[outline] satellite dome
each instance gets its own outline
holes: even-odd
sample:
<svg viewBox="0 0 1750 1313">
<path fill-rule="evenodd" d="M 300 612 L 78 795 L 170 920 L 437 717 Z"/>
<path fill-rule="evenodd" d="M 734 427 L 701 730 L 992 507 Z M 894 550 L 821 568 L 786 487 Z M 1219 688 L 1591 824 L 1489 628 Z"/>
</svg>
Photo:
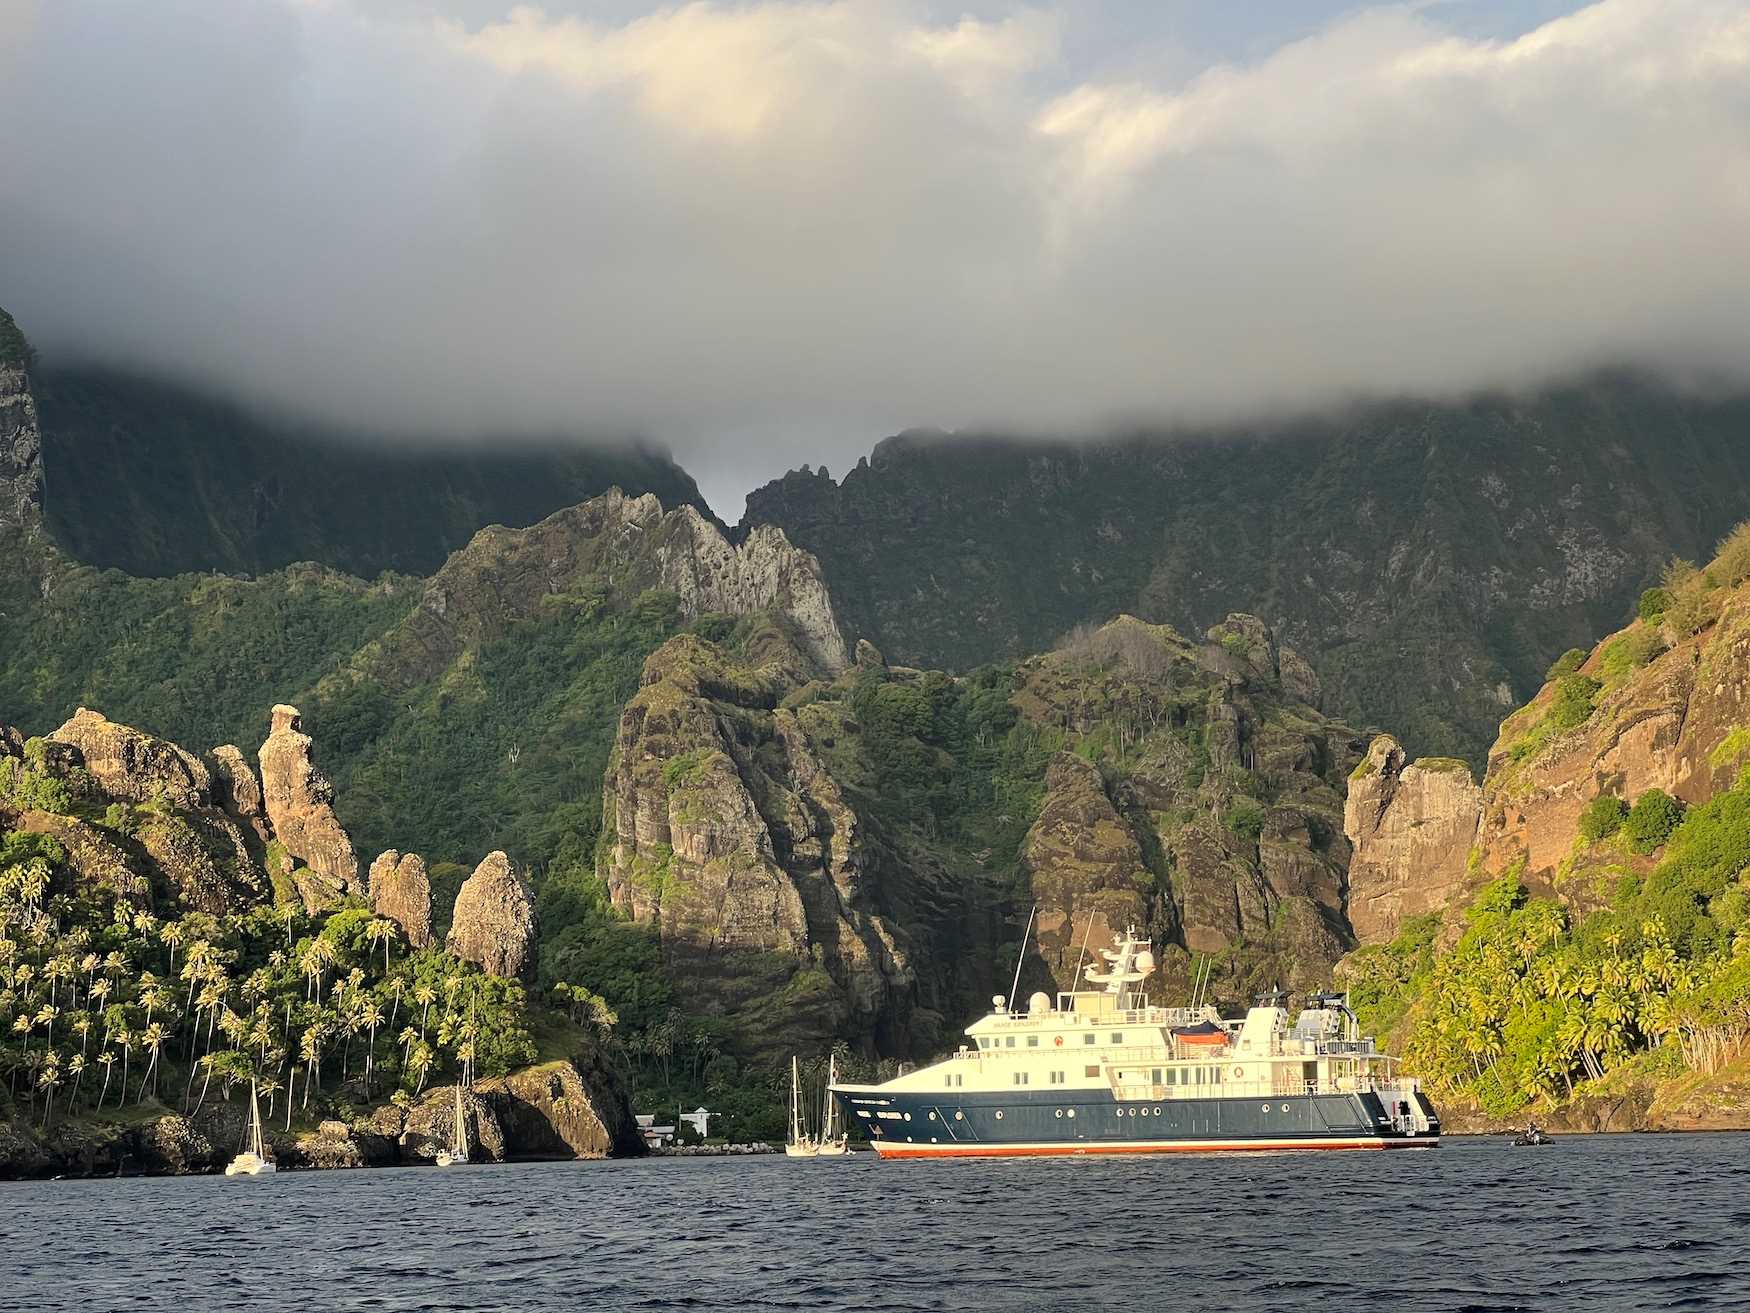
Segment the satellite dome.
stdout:
<svg viewBox="0 0 1750 1313">
<path fill-rule="evenodd" d="M 1152 951 L 1144 950 L 1137 955 L 1135 962 L 1135 969 L 1146 975 L 1155 970 L 1156 962 Z"/>
<path fill-rule="evenodd" d="M 1044 991 L 1036 991 L 1029 997 L 1029 1015 L 1036 1015 L 1048 1013 L 1052 1010 L 1050 997 Z"/>
</svg>

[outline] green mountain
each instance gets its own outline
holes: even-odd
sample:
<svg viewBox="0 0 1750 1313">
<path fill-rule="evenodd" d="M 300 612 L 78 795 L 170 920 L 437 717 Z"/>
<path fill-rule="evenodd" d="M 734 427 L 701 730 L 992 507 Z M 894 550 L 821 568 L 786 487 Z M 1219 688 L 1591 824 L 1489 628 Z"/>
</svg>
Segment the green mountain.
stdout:
<svg viewBox="0 0 1750 1313">
<path fill-rule="evenodd" d="M 398 448 L 381 436 L 278 422 L 198 392 L 108 370 L 37 368 L 32 376 L 42 431 L 47 526 L 55 541 L 78 561 L 139 576 L 163 576 L 195 571 L 256 574 L 306 560 L 368 579 L 385 570 L 428 574 L 484 524 L 527 525 L 616 486 L 632 493 L 654 492 L 667 504 L 705 506 L 694 481 L 659 451 L 628 446 L 603 448 L 560 442 L 528 443 L 479 434 L 446 450 Z"/>
<path fill-rule="evenodd" d="M 1501 717 L 1534 690 L 1553 655 L 1619 623 L 1668 555 L 1695 556 L 1742 516 L 1750 498 L 1750 401 L 1699 402 L 1630 378 L 1602 378 L 1530 398 L 1366 407 L 1337 418 L 1083 445 L 913 433 L 887 440 L 840 481 L 804 468 L 751 494 L 745 523 L 772 523 L 820 559 L 847 631 L 870 638 L 898 662 L 960 670 L 1046 648 L 1074 625 L 1127 612 L 1195 634 L 1233 610 L 1258 615 L 1313 664 L 1335 715 L 1391 727 L 1417 750 L 1481 759 Z"/>
</svg>

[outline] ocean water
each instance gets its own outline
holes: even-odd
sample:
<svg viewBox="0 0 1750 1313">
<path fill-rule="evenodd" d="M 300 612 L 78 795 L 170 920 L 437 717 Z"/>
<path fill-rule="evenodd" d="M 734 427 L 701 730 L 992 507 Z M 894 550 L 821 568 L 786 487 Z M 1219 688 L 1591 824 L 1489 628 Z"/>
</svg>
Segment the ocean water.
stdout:
<svg viewBox="0 0 1750 1313">
<path fill-rule="evenodd" d="M 1116 1313 L 1132 1310 L 1521 1310 L 1750 1309 L 1750 1135 L 1564 1137 L 1545 1150 L 1512 1150 L 1501 1141 L 1451 1140 L 1438 1151 L 879 1163 L 872 1155 L 815 1162 L 766 1157 L 295 1173 L 257 1179 L 136 1179 L 0 1184 L 0 1309 L 47 1310 L 435 1310 L 1033 1310 Z"/>
</svg>

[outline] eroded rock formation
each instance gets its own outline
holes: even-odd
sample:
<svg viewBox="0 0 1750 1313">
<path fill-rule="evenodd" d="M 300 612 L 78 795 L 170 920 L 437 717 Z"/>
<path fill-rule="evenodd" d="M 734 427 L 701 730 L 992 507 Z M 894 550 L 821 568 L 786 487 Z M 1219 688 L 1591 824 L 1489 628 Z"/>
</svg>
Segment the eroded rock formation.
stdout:
<svg viewBox="0 0 1750 1313">
<path fill-rule="evenodd" d="M 1407 919 L 1442 910 L 1466 888 L 1469 862 L 1483 812 L 1483 792 L 1464 763 L 1443 757 L 1410 764 L 1397 740 L 1383 734 L 1374 739 L 1364 761 L 1350 777 L 1344 815 L 1344 829 L 1354 849 L 1349 868 L 1349 918 L 1360 945 L 1392 940 Z"/>
<path fill-rule="evenodd" d="M 461 887 L 456 897 L 447 944 L 449 951 L 490 973 L 508 978 L 531 976 L 534 968 L 535 911 L 532 892 L 523 873 L 513 866 L 505 853 L 497 850 L 487 855 Z"/>
<path fill-rule="evenodd" d="M 353 845 L 333 811 L 334 785 L 314 764 L 312 740 L 302 729 L 298 708 L 283 704 L 273 707 L 271 733 L 259 752 L 263 805 L 278 843 L 299 865 L 281 875 L 290 875 L 307 910 L 328 907 L 344 895 L 362 893 Z"/>
<path fill-rule="evenodd" d="M 401 854 L 392 849 L 381 854 L 370 866 L 368 881 L 368 895 L 373 911 L 398 925 L 410 946 L 416 949 L 426 948 L 432 943 L 432 891 L 425 863 L 416 853 Z"/>
<path fill-rule="evenodd" d="M 112 722 L 98 712 L 80 706 L 75 715 L 53 732 L 51 740 L 78 748 L 84 766 L 109 796 L 134 802 L 161 800 L 178 809 L 191 809 L 207 806 L 212 800 L 212 779 L 206 767 L 197 757 L 174 744 L 128 726 Z"/>
</svg>

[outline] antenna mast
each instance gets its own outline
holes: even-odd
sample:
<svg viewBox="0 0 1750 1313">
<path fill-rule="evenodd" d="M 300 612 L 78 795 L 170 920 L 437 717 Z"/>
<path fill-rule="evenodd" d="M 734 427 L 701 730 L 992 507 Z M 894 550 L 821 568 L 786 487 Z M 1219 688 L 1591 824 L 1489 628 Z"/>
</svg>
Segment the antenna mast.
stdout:
<svg viewBox="0 0 1750 1313">
<path fill-rule="evenodd" d="M 1019 978 L 1030 936 L 1031 927 L 1037 912 L 1037 900 L 1031 909 L 1024 933 L 1023 941 L 1018 954 L 1012 986 L 1008 999 L 1008 1003 L 1011 1010 L 1015 1009 L 1015 992 L 1018 988 Z"/>
</svg>

